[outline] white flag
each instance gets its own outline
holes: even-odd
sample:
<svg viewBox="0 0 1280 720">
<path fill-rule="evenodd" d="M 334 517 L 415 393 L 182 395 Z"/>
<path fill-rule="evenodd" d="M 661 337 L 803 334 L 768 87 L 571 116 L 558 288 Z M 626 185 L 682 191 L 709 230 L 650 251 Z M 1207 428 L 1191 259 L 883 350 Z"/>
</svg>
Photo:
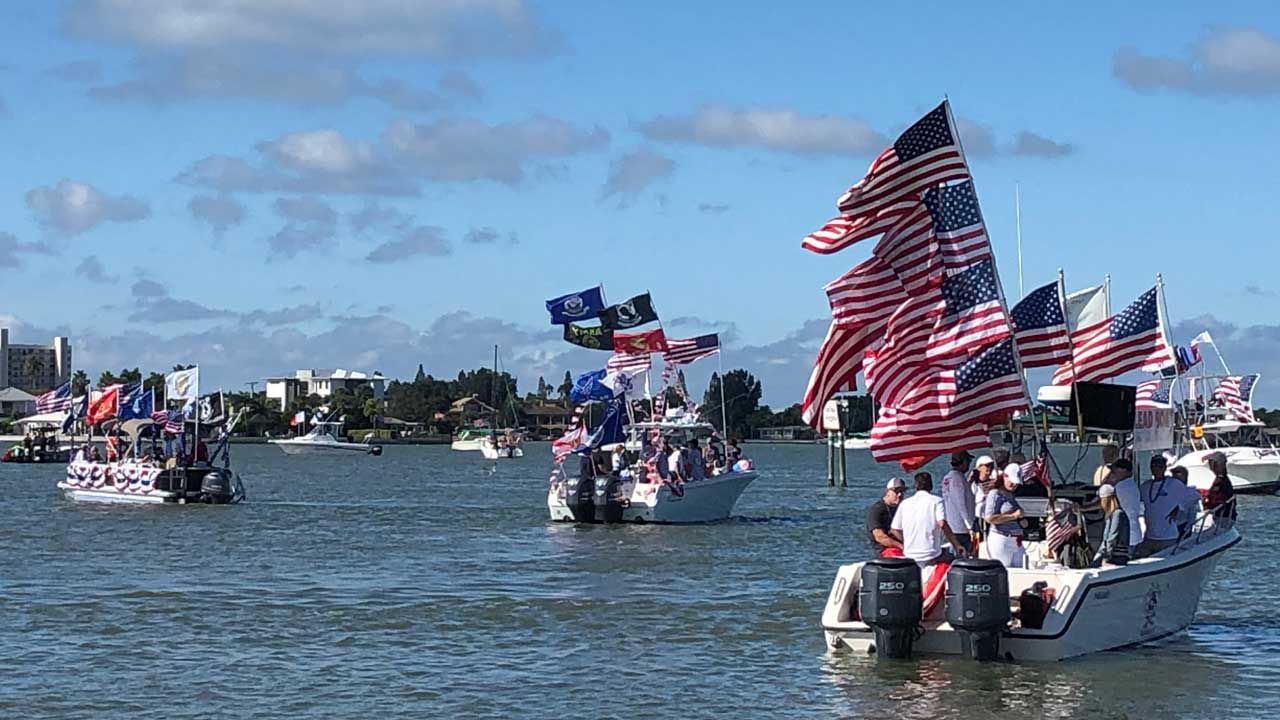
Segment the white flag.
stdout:
<svg viewBox="0 0 1280 720">
<path fill-rule="evenodd" d="M 1101 285 L 1070 293 L 1065 299 L 1065 313 L 1069 332 L 1074 332 L 1079 329 L 1099 323 L 1107 319 L 1108 294 L 1106 285 Z"/>
<path fill-rule="evenodd" d="M 199 396 L 199 369 L 198 366 L 186 370 L 175 371 L 165 376 L 165 400 L 196 400 Z"/>
</svg>

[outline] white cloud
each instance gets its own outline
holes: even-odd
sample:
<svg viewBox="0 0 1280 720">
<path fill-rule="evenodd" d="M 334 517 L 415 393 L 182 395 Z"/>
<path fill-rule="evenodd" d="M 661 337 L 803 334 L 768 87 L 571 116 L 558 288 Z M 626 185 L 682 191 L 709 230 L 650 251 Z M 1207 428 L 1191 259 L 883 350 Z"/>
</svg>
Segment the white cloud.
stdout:
<svg viewBox="0 0 1280 720">
<path fill-rule="evenodd" d="M 416 226 L 404 232 L 396 239 L 383 242 L 367 254 L 366 261 L 374 263 L 387 263 L 396 262 L 420 255 L 439 257 L 452 254 L 452 246 L 445 234 L 444 229 L 436 226 Z"/>
<path fill-rule="evenodd" d="M 601 192 L 602 199 L 616 196 L 624 204 L 633 200 L 644 190 L 655 183 L 669 178 L 674 173 L 675 163 L 668 157 L 647 148 L 616 157 L 611 163 L 608 176 Z"/>
<path fill-rule="evenodd" d="M 198 195 L 192 197 L 188 204 L 188 209 L 194 218 L 210 225 L 216 235 L 221 235 L 230 227 L 240 224 L 244 219 L 246 211 L 244 205 L 234 198 L 227 195 Z"/>
<path fill-rule="evenodd" d="M 638 124 L 637 128 L 641 134 L 653 140 L 684 142 L 719 147 L 753 147 L 802 155 L 837 154 L 862 156 L 879 152 L 891 141 L 859 118 L 829 115 L 811 115 L 792 110 L 755 108 L 740 110 L 708 105 L 689 116 L 661 116 Z"/>
<path fill-rule="evenodd" d="M 38 222 L 46 227 L 70 235 L 80 234 L 106 222 L 126 223 L 146 219 L 150 214 L 150 209 L 146 202 L 128 195 L 113 195 L 105 193 L 86 183 L 65 178 L 55 186 L 34 188 L 26 193 L 26 204 L 34 213 Z"/>
<path fill-rule="evenodd" d="M 23 242 L 10 232 L 0 232 L 0 268 L 18 268 L 23 266 L 23 256 L 30 255 L 52 255 L 56 254 L 55 250 L 45 242 Z"/>
<path fill-rule="evenodd" d="M 1172 57 L 1147 55 L 1132 47 L 1124 47 L 1117 51 L 1113 59 L 1113 73 L 1119 80 L 1135 90 L 1146 92 L 1166 90 L 1209 96 L 1262 96 L 1280 93 L 1280 39 L 1253 28 L 1214 28 L 1206 31 L 1185 57 Z"/>
<path fill-rule="evenodd" d="M 89 281 L 103 284 L 114 283 L 118 277 L 108 274 L 101 260 L 95 255 L 86 256 L 76 267 L 75 272 L 77 276 Z"/>
</svg>

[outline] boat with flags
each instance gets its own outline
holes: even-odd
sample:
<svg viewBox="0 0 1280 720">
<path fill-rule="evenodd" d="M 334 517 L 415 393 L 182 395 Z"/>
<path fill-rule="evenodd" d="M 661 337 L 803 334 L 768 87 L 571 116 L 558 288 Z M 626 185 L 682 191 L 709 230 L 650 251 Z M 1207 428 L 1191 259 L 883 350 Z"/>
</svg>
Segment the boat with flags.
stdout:
<svg viewBox="0 0 1280 720">
<path fill-rule="evenodd" d="M 310 430 L 296 437 L 271 439 L 267 442 L 289 455 L 312 454 L 366 454 L 380 457 L 382 453 L 382 446 L 372 443 L 372 436 L 367 437 L 364 442 L 353 442 L 340 440 L 345 422 L 324 417 L 318 415 Z M 305 418 L 301 424 L 305 427 Z M 299 411 L 305 416 L 306 411 Z"/>
<path fill-rule="evenodd" d="M 493 431 L 480 437 L 479 449 L 483 458 L 489 460 L 523 458 L 523 435 L 520 428 L 514 426 L 503 426 L 504 414 L 502 410 L 495 409 L 492 418 Z M 495 405 L 501 404 L 497 401 L 498 388 L 501 387 L 506 398 L 506 405 L 513 424 L 518 424 L 518 416 L 516 411 L 514 394 L 509 384 L 504 381 L 506 374 L 500 371 L 499 348 L 495 344 L 494 353 L 492 395 Z"/>
<path fill-rule="evenodd" d="M 154 391 L 139 383 L 117 384 L 86 394 L 83 408 L 70 407 L 68 420 L 82 419 L 90 433 L 68 464 L 64 478 L 56 484 L 68 499 L 77 501 L 134 504 L 235 504 L 245 497 L 243 482 L 231 465 L 230 435 L 244 414 L 243 409 L 228 419 L 221 392 L 202 396 L 199 392 L 198 367 L 167 374 L 165 392 L 168 401 L 180 403 L 182 408 L 170 411 L 156 404 Z M 94 431 L 102 432 L 106 448 L 105 458 L 94 443 Z"/>
<path fill-rule="evenodd" d="M 1127 505 L 1136 453 L 1173 448 L 1173 412 L 1149 405 L 1133 386 L 1105 382 L 1130 373 L 1178 373 L 1176 347 L 1169 341 L 1163 279 L 1117 313 L 1111 312 L 1110 281 L 1068 295 L 1063 277 L 1025 294 L 1011 309 L 1006 301 L 973 181 L 948 100 L 944 101 L 902 133 L 837 201 L 838 215 L 800 242 L 805 249 L 825 256 L 873 239 L 871 255 L 826 286 L 832 316 L 802 402 L 802 416 L 816 428 L 824 405 L 839 393 L 853 391 L 860 373 L 876 409 L 868 444 L 873 457 L 913 473 L 941 454 L 968 468 L 968 451 L 990 448 L 993 429 L 1015 430 L 1031 456 L 1008 461 L 979 458 L 988 475 L 976 474 L 959 486 L 959 498 L 975 487 L 996 501 L 976 515 L 983 542 L 968 546 L 952 539 L 957 557 L 944 550 L 928 473 L 916 476 L 917 494 L 897 505 L 891 529 L 877 530 L 898 543 L 875 543 L 881 556 L 839 567 L 821 616 L 827 647 L 889 657 L 949 653 L 978 659 L 1057 660 L 1156 640 L 1184 630 L 1194 621 L 1202 590 L 1222 553 L 1239 543 L 1234 496 L 1210 492 L 1198 511 L 1184 485 L 1168 521 L 1176 538 L 1144 538 L 1141 493 L 1133 489 L 1134 506 Z M 1074 477 L 1089 447 L 1082 441 L 1103 434 L 1121 438 L 1124 463 L 1113 462 L 1101 487 Z M 1053 368 L 1056 407 L 1036 407 L 1025 378 L 1027 368 Z M 1066 434 L 1081 441 L 1075 465 L 1063 471 L 1048 450 L 1048 439 Z M 1051 427 L 1048 418 L 1065 414 L 1066 427 Z M 1128 517 L 1127 534 L 1120 540 L 1118 515 Z M 904 535 L 909 520 L 923 529 Z"/>
<path fill-rule="evenodd" d="M 713 424 L 704 420 L 676 371 L 677 367 L 721 352 L 718 334 L 685 339 L 668 339 L 661 328 L 634 332 L 641 325 L 660 322 L 648 292 L 616 305 L 606 304 L 602 286 L 546 301 L 552 324 L 564 325 L 564 340 L 581 347 L 612 352 L 603 368 L 577 376 L 569 397 L 579 408 L 574 426 L 553 443 L 553 467 L 546 501 L 552 521 L 587 523 L 700 523 L 728 519 L 743 491 L 759 477 L 751 460 L 738 456 L 736 443 L 725 444 Z M 651 355 L 663 356 L 662 389 L 650 394 Z M 670 388 L 681 401 L 681 407 L 666 408 L 666 391 Z M 592 407 L 604 407 L 598 424 L 592 424 Z M 720 409 L 721 429 L 727 426 L 723 400 Z M 600 324 L 590 327 L 579 323 L 599 317 Z M 642 376 L 645 397 L 641 398 L 637 380 Z M 721 365 L 721 395 L 723 399 L 723 369 Z"/>
</svg>

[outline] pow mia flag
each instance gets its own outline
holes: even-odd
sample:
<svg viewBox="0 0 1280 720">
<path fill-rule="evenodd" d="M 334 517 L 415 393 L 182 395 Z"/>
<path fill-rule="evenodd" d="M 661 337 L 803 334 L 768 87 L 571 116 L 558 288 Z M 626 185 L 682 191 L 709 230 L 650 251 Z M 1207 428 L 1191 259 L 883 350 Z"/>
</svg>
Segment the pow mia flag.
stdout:
<svg viewBox="0 0 1280 720">
<path fill-rule="evenodd" d="M 588 349 L 613 351 L 613 330 L 601 326 L 586 327 L 569 323 L 564 325 L 563 339 L 572 344 Z"/>
<path fill-rule="evenodd" d="M 601 315 L 601 326 L 613 330 L 627 330 L 647 323 L 656 321 L 658 317 L 652 306 L 650 294 L 646 293 L 634 297 L 625 302 L 604 309 Z"/>
<path fill-rule="evenodd" d="M 185 418 L 189 421 L 198 420 L 202 424 L 217 424 L 226 420 L 223 398 L 221 391 L 202 396 L 187 405 L 184 409 Z"/>
</svg>

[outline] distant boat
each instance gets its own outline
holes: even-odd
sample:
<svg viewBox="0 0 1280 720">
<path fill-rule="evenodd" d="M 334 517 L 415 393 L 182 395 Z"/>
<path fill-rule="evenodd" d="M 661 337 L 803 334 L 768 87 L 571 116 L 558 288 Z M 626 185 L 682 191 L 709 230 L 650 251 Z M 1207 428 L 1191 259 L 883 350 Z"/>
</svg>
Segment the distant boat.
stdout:
<svg viewBox="0 0 1280 720">
<path fill-rule="evenodd" d="M 382 448 L 368 441 L 359 443 L 338 440 L 337 436 L 341 434 L 343 422 L 327 421 L 315 422 L 313 429 L 301 437 L 274 439 L 267 441 L 289 455 L 324 453 L 328 454 L 354 452 L 381 456 Z"/>
</svg>

